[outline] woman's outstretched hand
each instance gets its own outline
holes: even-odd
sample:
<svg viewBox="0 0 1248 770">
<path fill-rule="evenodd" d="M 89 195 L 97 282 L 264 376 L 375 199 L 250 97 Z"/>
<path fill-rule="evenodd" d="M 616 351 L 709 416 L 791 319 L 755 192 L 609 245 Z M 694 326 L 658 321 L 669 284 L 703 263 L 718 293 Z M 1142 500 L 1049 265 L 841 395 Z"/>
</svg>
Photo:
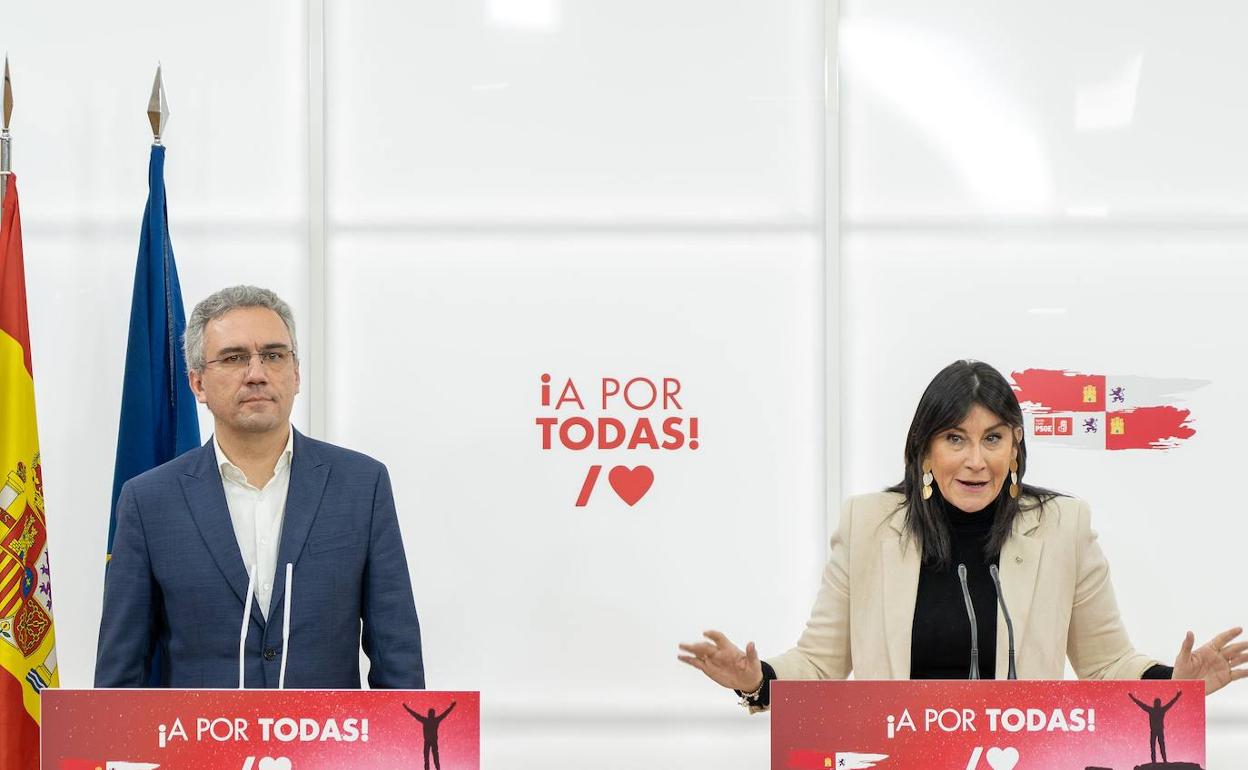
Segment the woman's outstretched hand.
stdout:
<svg viewBox="0 0 1248 770">
<path fill-rule="evenodd" d="M 1224 631 L 1199 648 L 1193 649 L 1195 636 L 1191 631 L 1187 633 L 1175 662 L 1173 679 L 1205 680 L 1205 694 L 1211 694 L 1233 681 L 1248 677 L 1248 646 L 1248 642 L 1230 643 L 1244 631 L 1238 627 Z"/>
<path fill-rule="evenodd" d="M 748 642 L 744 651 L 737 647 L 721 631 L 709 630 L 703 634 L 710 641 L 678 645 L 685 654 L 678 655 L 678 660 L 700 670 L 717 683 L 725 687 L 747 693 L 757 690 L 763 680 L 762 668 L 753 642 Z"/>
</svg>

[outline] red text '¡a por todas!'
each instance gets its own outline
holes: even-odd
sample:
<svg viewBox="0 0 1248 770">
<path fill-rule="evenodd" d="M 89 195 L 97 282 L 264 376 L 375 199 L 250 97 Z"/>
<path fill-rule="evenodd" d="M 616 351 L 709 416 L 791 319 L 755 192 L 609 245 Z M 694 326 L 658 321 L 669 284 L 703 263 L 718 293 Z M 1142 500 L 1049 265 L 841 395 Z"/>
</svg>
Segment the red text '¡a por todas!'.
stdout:
<svg viewBox="0 0 1248 770">
<path fill-rule="evenodd" d="M 666 417 L 660 421 L 645 417 L 630 418 L 626 421 L 608 416 L 593 418 L 581 416 L 565 417 L 548 416 L 535 418 L 541 431 L 542 449 L 551 450 L 556 440 L 566 449 L 574 451 L 595 448 L 600 450 L 627 449 L 678 450 L 684 448 L 695 450 L 699 447 L 698 417 Z M 678 398 L 681 388 L 680 380 L 674 377 L 636 377 L 630 378 L 600 377 L 597 381 L 601 409 L 626 408 L 634 411 L 684 409 Z M 550 373 L 541 374 L 540 402 L 542 406 L 558 410 L 572 408 L 584 410 L 585 404 L 572 377 L 563 379 L 563 385 L 556 388 Z"/>
<path fill-rule="evenodd" d="M 686 447 L 692 450 L 698 449 L 698 418 L 670 417 L 663 419 L 657 430 L 649 417 L 639 417 L 627 426 L 623 420 L 612 417 L 587 418 L 575 416 L 563 419 L 556 417 L 538 417 L 535 422 L 541 429 L 542 449 L 551 450 L 556 438 L 563 447 L 570 450 L 581 450 L 593 447 L 602 450 L 624 448 L 629 449 L 678 450 Z"/>
</svg>

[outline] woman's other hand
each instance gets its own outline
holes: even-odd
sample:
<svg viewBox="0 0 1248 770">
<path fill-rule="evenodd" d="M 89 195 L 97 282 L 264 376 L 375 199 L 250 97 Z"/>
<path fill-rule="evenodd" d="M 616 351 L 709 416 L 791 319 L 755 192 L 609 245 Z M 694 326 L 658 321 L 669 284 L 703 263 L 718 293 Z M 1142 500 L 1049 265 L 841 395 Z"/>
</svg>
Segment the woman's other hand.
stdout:
<svg viewBox="0 0 1248 770">
<path fill-rule="evenodd" d="M 1175 662 L 1173 679 L 1204 680 L 1206 695 L 1211 694 L 1233 681 L 1248 677 L 1248 667 L 1243 667 L 1248 661 L 1248 642 L 1230 643 L 1244 631 L 1238 627 L 1224 631 L 1199 648 L 1193 649 L 1195 636 L 1191 631 L 1187 633 Z"/>
<path fill-rule="evenodd" d="M 744 651 L 734 645 L 721 631 L 709 630 L 703 634 L 710 641 L 678 645 L 685 654 L 678 655 L 678 660 L 700 670 L 717 683 L 725 687 L 747 693 L 754 692 L 763 682 L 762 668 L 753 642 L 748 642 Z"/>
</svg>

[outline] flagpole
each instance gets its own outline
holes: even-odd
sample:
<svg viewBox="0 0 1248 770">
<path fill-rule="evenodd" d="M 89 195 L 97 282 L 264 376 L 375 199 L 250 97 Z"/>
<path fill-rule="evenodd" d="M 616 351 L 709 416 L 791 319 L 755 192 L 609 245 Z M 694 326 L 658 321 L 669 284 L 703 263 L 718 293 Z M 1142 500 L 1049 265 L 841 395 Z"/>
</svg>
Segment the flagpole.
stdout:
<svg viewBox="0 0 1248 770">
<path fill-rule="evenodd" d="M 12 92 L 8 58 L 6 54 L 3 81 L 3 125 L 0 131 L 0 204 L 2 204 L 6 193 L 11 172 L 11 138 L 9 127 L 13 104 Z"/>
<path fill-rule="evenodd" d="M 157 68 L 147 109 L 147 113 L 153 134 L 153 145 L 162 146 L 161 137 L 168 122 L 170 114 L 164 89 L 160 62 Z"/>
</svg>

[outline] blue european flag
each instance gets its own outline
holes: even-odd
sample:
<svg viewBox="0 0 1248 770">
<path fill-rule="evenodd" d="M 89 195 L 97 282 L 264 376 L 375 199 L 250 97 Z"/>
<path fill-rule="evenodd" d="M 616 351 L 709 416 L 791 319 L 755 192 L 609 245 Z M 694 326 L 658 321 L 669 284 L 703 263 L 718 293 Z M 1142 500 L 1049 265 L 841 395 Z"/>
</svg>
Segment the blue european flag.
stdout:
<svg viewBox="0 0 1248 770">
<path fill-rule="evenodd" d="M 200 445 L 200 438 L 196 402 L 188 383 L 181 342 L 185 329 L 185 315 L 168 226 L 164 176 L 165 147 L 152 146 L 149 168 L 149 195 L 144 215 L 134 283 L 108 537 L 108 552 L 111 556 L 116 525 L 117 502 L 123 483 L 134 477 Z"/>
</svg>

